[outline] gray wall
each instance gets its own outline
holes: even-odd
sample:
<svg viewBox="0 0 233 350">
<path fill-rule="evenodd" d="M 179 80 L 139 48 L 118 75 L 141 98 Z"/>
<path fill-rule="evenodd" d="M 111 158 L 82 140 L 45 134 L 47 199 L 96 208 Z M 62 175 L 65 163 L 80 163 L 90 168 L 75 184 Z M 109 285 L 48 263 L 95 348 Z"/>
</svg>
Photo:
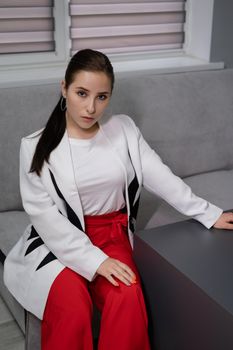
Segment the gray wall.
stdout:
<svg viewBox="0 0 233 350">
<path fill-rule="evenodd" d="M 214 6 L 213 28 L 212 33 L 211 54 L 210 56 L 211 62 L 223 61 L 227 68 L 233 68 L 233 42 L 232 38 L 233 32 L 233 0 L 215 0 Z"/>
</svg>

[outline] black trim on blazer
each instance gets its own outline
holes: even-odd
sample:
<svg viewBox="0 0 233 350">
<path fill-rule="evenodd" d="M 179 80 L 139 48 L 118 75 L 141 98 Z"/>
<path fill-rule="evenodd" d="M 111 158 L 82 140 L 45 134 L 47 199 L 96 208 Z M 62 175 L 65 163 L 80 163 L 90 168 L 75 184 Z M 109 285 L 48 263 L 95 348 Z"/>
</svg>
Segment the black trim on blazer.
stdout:
<svg viewBox="0 0 233 350">
<path fill-rule="evenodd" d="M 81 222 L 78 217 L 73 210 L 66 201 L 57 184 L 54 176 L 50 169 L 49 170 L 52 182 L 59 197 L 65 202 L 67 213 L 68 220 L 75 226 L 79 229 L 83 231 L 83 229 L 81 223 Z M 46 256 L 41 262 L 38 266 L 36 270 L 37 271 L 44 266 L 56 259 L 58 258 L 51 252 L 49 252 Z M 33 231 L 33 228 L 30 236 L 30 238 L 32 234 L 35 234 L 35 228 Z M 43 241 L 40 239 L 42 243 L 40 244 L 43 244 Z M 31 244 L 32 245 L 36 240 Z M 39 247 L 39 243 L 38 241 L 38 245 Z"/>
<path fill-rule="evenodd" d="M 140 195 L 134 204 L 135 197 L 132 195 L 132 191 L 130 194 L 130 187 L 129 185 L 128 194 L 129 192 L 130 212 L 129 221 L 129 225 L 131 232 L 135 232 L 136 221 L 139 204 L 140 200 Z M 135 177 L 134 180 L 132 181 L 135 181 Z M 136 175 L 135 176 L 136 178 Z M 132 185 L 132 182 L 131 183 Z M 138 187 L 139 189 L 139 186 Z"/>
<path fill-rule="evenodd" d="M 56 260 L 57 259 L 55 255 L 51 252 L 49 252 L 46 256 L 41 262 L 38 266 L 36 270 L 37 271 L 41 268 L 54 260 Z"/>
<path fill-rule="evenodd" d="M 65 202 L 67 212 L 67 216 L 70 222 L 79 229 L 79 230 L 84 231 L 80 220 L 76 214 L 66 201 L 59 188 L 57 184 L 54 176 L 50 169 L 49 171 L 52 181 L 55 188 L 59 197 Z"/>
<path fill-rule="evenodd" d="M 27 240 L 29 240 L 33 238 L 39 237 L 39 235 L 33 226 L 32 225 L 30 235 Z"/>
<path fill-rule="evenodd" d="M 26 254 L 25 252 L 25 256 L 27 255 L 40 246 L 44 244 L 43 240 L 39 237 L 37 238 L 32 242 L 30 244 L 27 249 Z"/>
<path fill-rule="evenodd" d="M 3 265 L 4 264 L 6 257 L 4 253 L 3 253 L 1 249 L 0 250 L 0 261 Z"/>
<path fill-rule="evenodd" d="M 140 198 L 140 194 L 138 197 L 136 201 L 135 203 L 135 201 L 137 192 L 139 188 L 139 184 L 133 164 L 129 152 L 129 156 L 132 166 L 133 167 L 135 176 L 131 182 L 128 187 L 128 193 L 130 209 L 129 225 L 131 232 L 134 232 L 135 230 L 135 226 L 136 220 L 139 204 Z"/>
<path fill-rule="evenodd" d="M 129 185 L 128 190 L 129 196 L 129 200 L 130 204 L 132 204 L 133 205 L 136 195 L 137 192 L 139 187 L 138 181 L 136 175 L 137 174 L 135 174 L 134 178 L 130 184 Z"/>
<path fill-rule="evenodd" d="M 41 238 L 33 226 L 32 225 L 30 235 L 27 240 L 29 240 L 35 238 L 30 244 L 27 249 L 25 256 L 32 252 L 32 251 L 36 249 L 40 246 L 44 244 L 43 240 Z M 50 262 L 58 258 L 52 253 L 50 251 L 47 255 L 41 262 L 38 266 L 36 270 L 36 271 Z"/>
<path fill-rule="evenodd" d="M 135 172 L 135 176 L 134 178 L 130 184 L 128 188 L 129 199 L 131 214 L 136 218 L 137 213 L 137 209 L 138 205 L 136 207 L 136 204 L 139 199 L 139 197 L 137 200 L 135 204 L 134 204 L 137 192 L 139 188 L 139 185 L 137 177 Z"/>
<path fill-rule="evenodd" d="M 65 202 L 67 213 L 68 220 L 79 229 L 83 231 L 83 229 L 80 221 L 78 217 L 73 210 L 66 201 L 57 184 L 54 176 L 52 172 L 49 170 L 52 182 L 59 197 Z M 36 270 L 37 271 L 44 266 L 58 258 L 51 252 L 49 252 L 46 256 L 41 262 L 38 266 Z M 41 245 L 44 244 L 43 240 L 39 237 L 34 240 L 29 246 L 25 254 L 25 256 Z M 29 237 L 28 240 L 33 238 L 39 236 L 34 227 L 32 226 L 31 232 Z"/>
<path fill-rule="evenodd" d="M 132 208 L 132 216 L 136 219 L 138 211 L 140 200 L 140 195 L 134 204 Z"/>
</svg>

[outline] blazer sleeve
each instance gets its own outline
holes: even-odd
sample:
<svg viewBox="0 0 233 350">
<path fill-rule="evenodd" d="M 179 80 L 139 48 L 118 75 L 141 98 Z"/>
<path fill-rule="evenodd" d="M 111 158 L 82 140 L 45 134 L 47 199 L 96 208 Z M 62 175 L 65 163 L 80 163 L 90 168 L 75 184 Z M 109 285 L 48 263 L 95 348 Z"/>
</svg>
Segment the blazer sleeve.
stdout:
<svg viewBox="0 0 233 350">
<path fill-rule="evenodd" d="M 62 215 L 57 206 L 45 188 L 40 178 L 35 172 L 31 173 L 29 171 L 31 164 L 32 157 L 31 144 L 29 140 L 23 139 L 21 143 L 20 154 L 20 190 L 24 208 L 29 217 L 32 224 L 48 248 L 58 259 L 61 263 L 70 268 L 90 281 L 94 278 L 96 271 L 101 263 L 108 257 L 104 252 L 97 247 L 93 245 L 88 237 L 84 232 L 80 230 L 69 221 L 66 216 Z"/>
<path fill-rule="evenodd" d="M 197 220 L 208 228 L 212 227 L 222 213 L 223 210 L 202 198 L 195 195 L 187 184 L 179 177 L 174 174 L 169 167 L 165 165 L 161 159 L 148 144 L 143 137 L 139 129 L 133 123 L 137 133 L 142 171 L 142 185 L 149 191 L 159 196 L 180 212 Z"/>
</svg>

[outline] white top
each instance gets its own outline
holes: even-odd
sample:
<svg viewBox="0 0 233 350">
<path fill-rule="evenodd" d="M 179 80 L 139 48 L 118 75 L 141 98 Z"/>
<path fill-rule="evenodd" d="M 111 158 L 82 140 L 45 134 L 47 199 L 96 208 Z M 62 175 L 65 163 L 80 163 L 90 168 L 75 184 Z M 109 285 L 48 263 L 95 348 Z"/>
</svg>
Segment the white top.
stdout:
<svg viewBox="0 0 233 350">
<path fill-rule="evenodd" d="M 69 138 L 73 163 L 75 178 L 83 209 L 84 215 L 99 215 L 112 212 L 120 209 L 125 206 L 124 192 L 125 186 L 125 179 L 124 170 L 121 164 L 109 146 L 108 141 L 100 130 L 92 139 L 81 139 Z"/>
</svg>

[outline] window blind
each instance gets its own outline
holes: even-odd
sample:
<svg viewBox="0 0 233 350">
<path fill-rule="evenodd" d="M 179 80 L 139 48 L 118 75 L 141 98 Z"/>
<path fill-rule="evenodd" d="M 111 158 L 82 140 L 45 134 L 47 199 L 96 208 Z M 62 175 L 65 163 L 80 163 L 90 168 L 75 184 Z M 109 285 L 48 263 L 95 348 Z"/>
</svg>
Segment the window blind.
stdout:
<svg viewBox="0 0 233 350">
<path fill-rule="evenodd" d="M 0 0 L 0 54 L 35 52 L 55 51 L 54 32 L 53 5 L 53 0 Z"/>
<path fill-rule="evenodd" d="M 113 0 L 70 0 L 70 10 L 71 22 L 70 35 L 72 43 L 72 54 L 81 49 L 86 48 L 96 49 L 108 53 L 118 53 L 150 51 L 174 49 L 181 49 L 184 42 L 185 2 L 185 1 L 172 0 L 148 1 L 137 1 L 127 0 L 127 2 L 117 2 Z"/>
</svg>

